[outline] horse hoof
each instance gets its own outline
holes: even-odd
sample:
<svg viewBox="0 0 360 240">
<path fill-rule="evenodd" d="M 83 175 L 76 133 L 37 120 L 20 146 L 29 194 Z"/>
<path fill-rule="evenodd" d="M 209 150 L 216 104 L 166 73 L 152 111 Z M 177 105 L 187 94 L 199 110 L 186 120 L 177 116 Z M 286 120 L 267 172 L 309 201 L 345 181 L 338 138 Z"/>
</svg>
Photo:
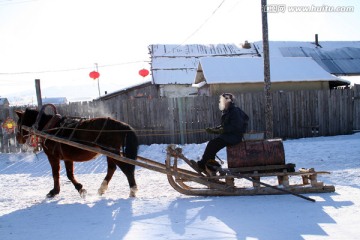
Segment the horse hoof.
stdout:
<svg viewBox="0 0 360 240">
<path fill-rule="evenodd" d="M 136 197 L 136 194 L 138 190 L 136 186 L 130 188 L 130 192 L 129 197 Z"/>
<path fill-rule="evenodd" d="M 52 198 L 54 197 L 59 193 L 52 190 L 45 196 L 48 198 Z"/>
<path fill-rule="evenodd" d="M 80 188 L 79 193 L 81 197 L 81 198 L 85 199 L 87 194 L 87 191 L 85 189 L 81 189 Z"/>
<path fill-rule="evenodd" d="M 50 193 L 49 192 L 46 196 L 46 198 L 52 198 L 56 195 Z"/>
<path fill-rule="evenodd" d="M 100 196 L 103 195 L 108 188 L 108 181 L 104 180 L 101 185 L 99 189 L 98 188 L 98 193 Z"/>
</svg>

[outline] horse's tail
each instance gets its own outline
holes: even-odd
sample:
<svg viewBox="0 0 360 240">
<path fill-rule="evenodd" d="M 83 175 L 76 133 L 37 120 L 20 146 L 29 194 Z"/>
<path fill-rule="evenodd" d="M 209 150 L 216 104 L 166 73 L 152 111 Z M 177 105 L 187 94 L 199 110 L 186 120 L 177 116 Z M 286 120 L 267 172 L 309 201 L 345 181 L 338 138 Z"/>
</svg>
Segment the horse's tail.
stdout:
<svg viewBox="0 0 360 240">
<path fill-rule="evenodd" d="M 138 151 L 138 147 L 139 145 L 137 136 L 134 130 L 130 127 L 128 132 L 126 134 L 124 148 L 125 146 L 124 153 L 125 157 L 132 159 L 136 159 L 137 157 Z"/>
</svg>

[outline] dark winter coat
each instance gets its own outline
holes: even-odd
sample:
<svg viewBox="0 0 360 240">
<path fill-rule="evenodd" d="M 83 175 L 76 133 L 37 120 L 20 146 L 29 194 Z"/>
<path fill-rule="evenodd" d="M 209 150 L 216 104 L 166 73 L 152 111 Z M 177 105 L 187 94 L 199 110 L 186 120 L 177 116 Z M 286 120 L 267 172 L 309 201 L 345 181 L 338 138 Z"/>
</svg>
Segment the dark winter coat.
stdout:
<svg viewBox="0 0 360 240">
<path fill-rule="evenodd" d="M 243 135 L 245 133 L 247 126 L 249 117 L 238 107 L 233 103 L 232 102 L 228 108 L 228 109 L 224 110 L 221 119 L 221 124 L 223 131 L 223 133 L 219 135 L 219 139 L 220 138 L 232 145 L 232 144 L 236 144 L 242 141 Z"/>
</svg>

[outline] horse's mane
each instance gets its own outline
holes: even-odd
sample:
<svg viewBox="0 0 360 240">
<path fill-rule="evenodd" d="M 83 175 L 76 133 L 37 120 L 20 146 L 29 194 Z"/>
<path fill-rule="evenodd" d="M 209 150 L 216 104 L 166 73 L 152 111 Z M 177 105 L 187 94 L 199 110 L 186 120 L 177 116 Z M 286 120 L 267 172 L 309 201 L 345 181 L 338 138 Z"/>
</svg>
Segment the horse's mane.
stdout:
<svg viewBox="0 0 360 240">
<path fill-rule="evenodd" d="M 35 109 L 27 108 L 24 113 L 22 123 L 24 125 L 30 127 L 34 125 L 37 119 L 37 117 L 39 113 L 39 111 Z M 38 124 L 38 130 L 42 130 L 46 124 L 52 117 L 53 116 L 45 113 L 43 113 L 40 120 Z"/>
<path fill-rule="evenodd" d="M 24 125 L 30 127 L 35 123 L 37 116 L 39 112 L 38 111 L 34 109 L 26 108 L 26 109 L 22 117 L 22 125 Z"/>
</svg>

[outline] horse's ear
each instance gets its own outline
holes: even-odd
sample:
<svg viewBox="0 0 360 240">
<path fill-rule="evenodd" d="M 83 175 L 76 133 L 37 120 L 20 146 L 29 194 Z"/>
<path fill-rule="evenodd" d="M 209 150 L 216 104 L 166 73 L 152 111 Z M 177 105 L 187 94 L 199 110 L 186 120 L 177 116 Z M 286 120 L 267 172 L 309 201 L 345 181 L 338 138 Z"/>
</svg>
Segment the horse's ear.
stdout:
<svg viewBox="0 0 360 240">
<path fill-rule="evenodd" d="M 20 119 L 22 117 L 24 113 L 24 111 L 20 111 L 16 110 L 15 112 Z"/>
</svg>

